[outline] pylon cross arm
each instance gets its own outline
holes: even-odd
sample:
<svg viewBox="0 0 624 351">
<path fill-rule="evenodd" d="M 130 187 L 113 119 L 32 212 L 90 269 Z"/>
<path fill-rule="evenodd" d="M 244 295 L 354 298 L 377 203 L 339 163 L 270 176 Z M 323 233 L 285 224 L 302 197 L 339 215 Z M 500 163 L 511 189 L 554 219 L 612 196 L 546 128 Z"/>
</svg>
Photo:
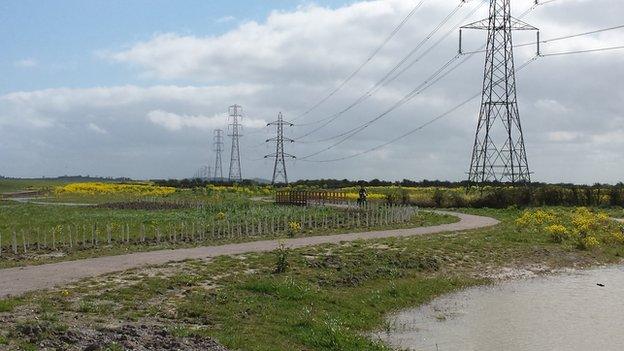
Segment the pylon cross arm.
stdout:
<svg viewBox="0 0 624 351">
<path fill-rule="evenodd" d="M 462 29 L 489 30 L 490 28 L 490 20 L 491 19 L 487 18 L 459 27 Z M 521 20 L 511 16 L 511 24 L 510 26 L 512 30 L 539 30 L 539 29 Z"/>
<path fill-rule="evenodd" d="M 512 16 L 511 19 L 511 26 L 512 30 L 529 30 L 529 31 L 533 30 L 537 31 L 539 29 L 519 19 Z"/>
</svg>

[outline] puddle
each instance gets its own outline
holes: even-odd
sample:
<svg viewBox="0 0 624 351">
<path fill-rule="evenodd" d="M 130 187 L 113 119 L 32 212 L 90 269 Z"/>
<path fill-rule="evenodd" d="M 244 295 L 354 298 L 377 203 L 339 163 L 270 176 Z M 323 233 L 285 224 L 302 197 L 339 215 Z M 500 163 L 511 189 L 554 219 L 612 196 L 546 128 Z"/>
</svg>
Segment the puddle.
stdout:
<svg viewBox="0 0 624 351">
<path fill-rule="evenodd" d="M 374 335 L 397 349 L 445 351 L 449 350 L 500 351 L 540 350 L 557 351 L 581 351 L 594 350 L 609 351 L 624 350 L 624 267 L 613 267 L 502 283 L 492 286 L 474 288 L 440 298 L 420 308 L 403 311 L 389 318 L 387 330 Z"/>
</svg>

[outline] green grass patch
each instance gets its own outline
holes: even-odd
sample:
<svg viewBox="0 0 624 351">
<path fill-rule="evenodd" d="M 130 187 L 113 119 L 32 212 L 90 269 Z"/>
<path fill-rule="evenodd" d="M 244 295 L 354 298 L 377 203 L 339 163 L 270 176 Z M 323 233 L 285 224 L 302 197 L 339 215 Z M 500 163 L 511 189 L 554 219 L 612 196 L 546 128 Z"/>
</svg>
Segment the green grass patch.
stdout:
<svg viewBox="0 0 624 351">
<path fill-rule="evenodd" d="M 60 294 L 34 294 L 14 303 L 31 305 L 45 300 L 41 308 L 33 309 L 27 317 L 51 324 L 73 324 L 77 328 L 110 322 L 143 323 L 160 323 L 167 326 L 176 337 L 182 338 L 210 336 L 232 350 L 389 350 L 386 346 L 368 337 L 371 332 L 383 330 L 389 313 L 405 308 L 418 306 L 444 294 L 476 285 L 489 283 L 488 274 L 509 267 L 543 266 L 552 268 L 573 267 L 587 267 L 598 264 L 619 263 L 624 255 L 624 244 L 605 241 L 599 246 L 582 250 L 568 242 L 555 242 L 543 226 L 519 226 L 516 220 L 524 214 L 523 210 L 512 208 L 504 210 L 481 209 L 461 210 L 475 214 L 493 216 L 501 221 L 500 226 L 461 232 L 326 245 L 288 250 L 284 270 L 276 270 L 279 255 L 275 252 L 249 254 L 236 257 L 218 257 L 209 262 L 191 261 L 167 267 L 169 273 L 155 276 L 127 273 L 120 277 L 111 276 L 110 282 L 95 284 L 85 281 L 70 289 L 66 297 Z M 554 215 L 550 219 L 572 229 L 575 223 L 573 210 L 562 208 L 542 209 Z M 6 327 L 13 332 L 7 339 L 8 345 L 16 345 L 22 336 L 19 324 L 10 322 Z M 596 229 L 605 234 L 617 226 L 613 223 L 606 222 Z M 59 335 L 43 334 L 43 337 L 59 337 Z"/>
</svg>

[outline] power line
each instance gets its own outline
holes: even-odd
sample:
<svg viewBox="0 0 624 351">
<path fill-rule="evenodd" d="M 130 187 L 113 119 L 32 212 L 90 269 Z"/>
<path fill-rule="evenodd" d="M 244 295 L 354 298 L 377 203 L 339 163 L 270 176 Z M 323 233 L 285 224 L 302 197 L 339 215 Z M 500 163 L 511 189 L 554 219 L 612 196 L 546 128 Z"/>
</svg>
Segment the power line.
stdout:
<svg viewBox="0 0 624 351">
<path fill-rule="evenodd" d="M 297 120 L 309 114 L 333 96 L 345 86 L 349 82 L 369 63 L 373 60 L 373 59 L 387 44 L 402 28 L 409 20 L 422 6 L 426 0 L 421 0 L 408 14 L 392 31 L 373 52 L 369 55 L 365 61 L 340 84 L 335 88 L 326 96 L 324 97 L 310 108 L 300 115 L 293 120 Z"/>
<path fill-rule="evenodd" d="M 313 134 L 327 126 L 339 118 L 344 114 L 365 101 L 370 97 L 374 95 L 382 88 L 386 86 L 395 80 L 406 71 L 428 54 L 455 30 L 452 29 L 407 66 L 397 74 L 395 74 L 406 62 L 436 34 L 445 26 L 461 8 L 464 4 L 463 1 L 456 7 L 422 40 L 385 75 L 363 94 L 352 103 L 342 110 L 328 117 L 319 120 L 314 124 L 326 121 L 320 126 L 311 130 L 306 133 L 295 138 L 299 143 L 304 138 Z M 480 5 L 469 14 L 469 17 L 480 8 L 486 0 L 483 0 Z M 313 143 L 323 142 L 323 141 L 316 141 Z M 328 140 L 337 138 L 333 137 Z"/>
<path fill-rule="evenodd" d="M 333 159 L 321 160 L 300 159 L 305 162 L 320 163 L 328 163 L 342 161 L 358 157 L 370 153 L 399 141 L 446 117 L 466 105 L 480 96 L 482 92 L 478 92 L 473 95 L 459 104 L 430 120 L 422 124 L 391 140 L 361 152 L 356 153 L 348 156 Z M 534 61 L 539 57 L 534 57 L 518 67 L 517 72 L 521 71 Z"/>
<path fill-rule="evenodd" d="M 400 100 L 385 111 L 379 115 L 363 124 L 348 131 L 342 134 L 346 137 L 333 144 L 318 151 L 300 158 L 302 161 L 330 150 L 345 142 L 349 139 L 358 134 L 374 123 L 383 118 L 392 112 L 410 101 L 425 90 L 441 80 L 468 60 L 472 55 L 468 56 L 463 60 L 446 72 L 443 72 L 454 63 L 462 55 L 457 55 L 455 56 L 441 67 L 424 82 L 416 88 L 411 91 Z"/>
<path fill-rule="evenodd" d="M 459 24 L 454 26 L 423 53 L 412 61 L 405 67 L 396 74 L 397 70 L 412 56 L 451 19 L 456 12 L 464 4 L 462 3 L 456 8 L 426 37 L 406 56 L 398 63 L 382 79 L 377 82 L 368 90 L 352 103 L 342 110 L 326 118 L 322 119 L 316 122 L 320 122 L 327 121 L 320 126 L 294 139 L 298 142 L 307 143 L 318 143 L 338 138 L 344 134 L 338 135 L 333 137 L 315 141 L 302 141 L 302 139 L 320 130 L 336 120 L 351 109 L 362 103 L 375 94 L 382 88 L 394 81 L 433 50 L 451 34 Z M 460 21 L 461 23 L 478 11 L 488 0 L 484 0 Z"/>
<path fill-rule="evenodd" d="M 601 48 L 582 50 L 563 52 L 559 52 L 546 54 L 542 54 L 541 56 L 546 57 L 557 56 L 570 55 L 577 54 L 590 53 L 608 51 L 616 50 L 620 50 L 624 49 L 624 45 L 620 46 L 618 46 Z"/>
<path fill-rule="evenodd" d="M 519 44 L 514 45 L 513 47 L 516 48 L 522 47 L 531 46 L 538 44 L 544 44 L 575 38 L 595 34 L 601 33 L 624 28 L 624 25 L 615 26 L 586 32 L 579 33 L 558 37 L 542 40 L 530 42 Z M 480 49 L 472 51 L 468 52 L 465 52 L 466 54 L 479 53 L 485 52 L 485 50 Z"/>
<path fill-rule="evenodd" d="M 460 66 L 472 57 L 472 55 L 481 51 L 476 51 L 474 52 L 466 53 L 467 57 L 444 74 L 442 72 L 453 63 L 451 61 L 458 59 L 462 54 L 461 53 L 446 63 L 427 80 L 409 93 L 402 99 L 385 112 L 360 126 L 351 129 L 338 135 L 322 140 L 323 142 L 345 136 L 344 138 L 337 142 L 312 154 L 307 155 L 299 159 L 304 160 L 332 149 L 343 143 L 365 129 L 378 120 L 384 117 L 397 108 L 403 105 L 425 90 L 438 82 Z M 518 17 L 521 19 L 538 6 L 534 6 Z"/>
<path fill-rule="evenodd" d="M 600 33 L 610 31 L 624 28 L 624 25 L 617 25 L 619 26 L 614 26 L 612 27 L 595 30 L 587 32 L 570 35 L 544 40 L 541 41 L 541 43 L 546 43 L 563 40 L 573 38 Z"/>
<path fill-rule="evenodd" d="M 388 113 L 408 102 L 416 96 L 420 94 L 430 87 L 437 83 L 464 63 L 470 58 L 468 57 L 461 61 L 443 74 L 440 74 L 462 55 L 457 55 L 447 62 L 426 80 L 409 93 L 399 102 L 401 104 L 386 112 Z M 327 150 L 323 150 L 323 152 L 333 148 L 354 136 L 361 131 L 368 127 L 373 123 L 380 119 L 380 115 L 361 125 L 348 130 L 332 137 L 321 140 L 321 142 L 328 141 L 342 137 L 347 136 L 346 138 L 328 148 Z M 407 100 L 402 103 L 402 100 L 407 98 Z M 385 116 L 384 113 L 381 117 Z"/>
<path fill-rule="evenodd" d="M 302 161 L 312 163 L 328 163 L 342 161 L 358 157 L 380 149 L 397 142 L 446 117 L 480 96 L 482 92 L 478 92 L 469 98 L 447 111 L 428 121 L 418 126 L 395 138 L 376 146 L 360 152 L 347 156 L 338 158 L 322 160 L 310 160 L 301 158 Z M 603 48 L 590 50 L 572 51 L 563 53 L 542 55 L 541 57 L 547 57 L 551 56 L 579 54 L 601 51 L 624 49 L 624 46 L 619 46 L 617 47 Z M 519 66 L 516 72 L 520 72 L 530 64 L 540 58 L 536 56 Z"/>
</svg>

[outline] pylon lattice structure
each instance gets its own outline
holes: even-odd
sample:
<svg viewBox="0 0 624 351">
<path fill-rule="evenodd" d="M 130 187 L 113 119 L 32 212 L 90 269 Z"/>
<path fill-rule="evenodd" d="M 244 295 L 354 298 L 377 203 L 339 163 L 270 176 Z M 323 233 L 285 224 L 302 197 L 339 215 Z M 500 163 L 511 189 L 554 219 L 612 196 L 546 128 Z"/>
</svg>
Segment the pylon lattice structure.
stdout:
<svg viewBox="0 0 624 351">
<path fill-rule="evenodd" d="M 293 127 L 292 123 L 284 121 L 282 113 L 280 111 L 277 121 L 271 122 L 266 126 L 276 126 L 277 133 L 275 138 L 268 139 L 266 142 L 270 142 L 274 141 L 276 144 L 276 149 L 275 154 L 267 155 L 264 158 L 275 158 L 272 180 L 272 184 L 277 184 L 282 180 L 284 184 L 288 184 L 288 179 L 286 165 L 286 158 L 295 158 L 297 157 L 284 152 L 284 140 L 291 143 L 295 140 L 284 137 L 284 125 Z"/>
<path fill-rule="evenodd" d="M 196 179 L 207 180 L 211 178 L 212 176 L 211 171 L 211 167 L 209 166 L 203 165 L 205 166 L 200 167 L 195 174 L 194 178 Z"/>
<path fill-rule="evenodd" d="M 499 182 L 524 183 L 530 182 L 531 175 L 528 163 L 518 107 L 516 85 L 512 34 L 513 30 L 537 30 L 537 28 L 511 16 L 510 0 L 490 0 L 489 18 L 466 25 L 461 29 L 472 29 L 487 30 L 488 34 L 481 106 L 472 155 L 472 159 L 469 174 L 469 180 L 476 183 Z"/>
<path fill-rule="evenodd" d="M 240 150 L 240 142 L 242 127 L 240 123 L 242 118 L 242 107 L 238 105 L 233 105 L 229 107 L 230 132 L 229 136 L 231 137 L 231 155 L 229 171 L 229 181 L 242 181 Z"/>
<path fill-rule="evenodd" d="M 222 157 L 223 147 L 224 149 L 223 134 L 223 130 L 219 129 L 214 130 L 213 145 L 213 150 L 215 153 L 214 180 L 223 181 Z"/>
</svg>

